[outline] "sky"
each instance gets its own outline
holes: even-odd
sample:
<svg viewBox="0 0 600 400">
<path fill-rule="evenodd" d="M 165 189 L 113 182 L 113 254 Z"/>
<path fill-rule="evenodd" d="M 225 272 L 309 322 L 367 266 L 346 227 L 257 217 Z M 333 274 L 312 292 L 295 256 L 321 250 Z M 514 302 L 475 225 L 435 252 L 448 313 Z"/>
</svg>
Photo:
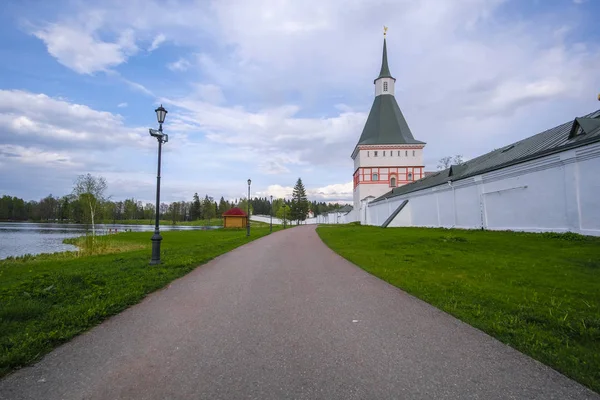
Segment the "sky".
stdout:
<svg viewBox="0 0 600 400">
<path fill-rule="evenodd" d="M 435 171 L 440 157 L 461 154 L 466 160 L 599 109 L 600 77 L 600 26 L 594 16 L 600 15 L 600 0 L 217 0 L 213 1 L 145 0 L 60 1 L 24 0 L 3 3 L 0 15 L 0 153 L 0 193 L 32 200 L 69 194 L 78 175 L 88 173 L 106 178 L 111 198 L 153 202 L 156 188 L 157 142 L 147 132 L 158 127 L 154 110 L 160 103 L 169 111 L 163 128 L 170 141 L 163 146 L 161 201 L 191 201 L 194 194 L 230 199 L 246 197 L 248 177 L 252 179 L 252 196 L 290 197 L 295 181 L 301 176 L 310 200 L 351 202 L 353 163 L 350 157 L 363 128 L 374 97 L 374 81 L 380 70 L 384 26 L 388 26 L 387 41 L 389 67 L 396 80 L 396 98 L 416 139 L 426 142 L 424 157 L 426 171 Z"/>
</svg>

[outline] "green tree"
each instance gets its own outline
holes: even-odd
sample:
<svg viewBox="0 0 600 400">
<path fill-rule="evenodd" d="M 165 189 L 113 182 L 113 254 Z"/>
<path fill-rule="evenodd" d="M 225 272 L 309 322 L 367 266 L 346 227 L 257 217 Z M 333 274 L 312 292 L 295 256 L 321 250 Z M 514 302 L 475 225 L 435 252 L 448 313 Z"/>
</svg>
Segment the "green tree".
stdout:
<svg viewBox="0 0 600 400">
<path fill-rule="evenodd" d="M 107 186 L 106 180 L 102 177 L 95 177 L 88 173 L 87 175 L 79 175 L 76 181 L 73 192 L 84 205 L 85 203 L 86 210 L 89 211 L 92 225 L 92 233 L 95 237 L 95 218 L 98 207 L 105 199 L 105 193 Z"/>
<path fill-rule="evenodd" d="M 285 208 L 283 200 L 279 199 L 278 198 L 279 206 L 276 211 L 274 206 L 274 213 L 273 215 L 281 220 L 283 225 L 285 218 L 285 223 L 288 225 L 291 219 L 290 216 L 290 208 L 289 204 L 285 204 Z M 275 199 L 274 202 L 275 204 Z"/>
<path fill-rule="evenodd" d="M 242 198 L 244 199 L 240 199 L 236 206 L 245 212 L 248 213 L 248 202 L 246 198 Z M 253 212 L 252 204 L 250 204 L 250 213 L 251 215 L 255 214 Z"/>
<path fill-rule="evenodd" d="M 195 193 L 193 197 L 192 206 L 191 205 L 190 215 L 192 222 L 201 218 L 201 203 L 199 197 L 197 193 Z"/>
<path fill-rule="evenodd" d="M 306 220 L 309 205 L 305 189 L 301 179 L 299 177 L 293 190 L 292 196 L 291 213 L 291 219 L 297 221 L 297 225 L 302 221 Z"/>
<path fill-rule="evenodd" d="M 208 196 L 209 195 L 205 195 L 205 199 L 203 201 L 202 206 L 204 217 L 204 219 L 208 219 L 209 220 L 216 217 L 216 213 L 214 205 L 214 200 L 213 198 Z"/>
<path fill-rule="evenodd" d="M 230 209 L 230 207 L 229 203 L 224 200 L 224 197 L 221 197 L 219 202 L 218 211 L 218 216 L 221 217 L 223 213 L 224 213 Z"/>
</svg>

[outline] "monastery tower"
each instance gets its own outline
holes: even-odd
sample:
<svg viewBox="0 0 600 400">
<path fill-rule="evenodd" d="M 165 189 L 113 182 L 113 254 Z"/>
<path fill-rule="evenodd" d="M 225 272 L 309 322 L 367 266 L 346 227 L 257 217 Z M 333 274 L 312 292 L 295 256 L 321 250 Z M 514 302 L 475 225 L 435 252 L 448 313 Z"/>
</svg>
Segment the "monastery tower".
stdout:
<svg viewBox="0 0 600 400">
<path fill-rule="evenodd" d="M 423 156 L 423 150 L 425 143 L 415 139 L 395 99 L 395 83 L 396 79 L 392 77 L 388 66 L 386 40 L 385 35 L 388 28 L 384 28 L 384 37 L 382 63 L 379 76 L 374 80 L 375 88 L 375 98 L 365 125 L 359 140 L 351 156 L 354 162 L 353 186 L 354 190 L 354 212 L 357 220 L 361 220 L 364 210 L 365 203 L 386 193 L 394 188 L 422 178 L 424 173 Z"/>
</svg>

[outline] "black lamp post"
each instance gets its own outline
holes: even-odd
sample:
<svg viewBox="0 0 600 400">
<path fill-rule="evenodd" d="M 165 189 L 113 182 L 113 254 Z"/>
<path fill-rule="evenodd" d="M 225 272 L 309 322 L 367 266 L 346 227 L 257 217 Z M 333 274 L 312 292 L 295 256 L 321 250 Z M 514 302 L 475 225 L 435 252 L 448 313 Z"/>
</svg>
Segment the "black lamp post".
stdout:
<svg viewBox="0 0 600 400">
<path fill-rule="evenodd" d="M 273 201 L 273 197 L 271 194 L 270 199 L 270 232 L 272 232 L 272 219 L 273 215 L 272 211 Z"/>
<path fill-rule="evenodd" d="M 167 112 L 167 110 L 163 108 L 161 103 L 161 106 L 155 110 L 159 126 L 159 130 L 149 129 L 150 135 L 157 138 L 158 144 L 158 165 L 157 180 L 156 203 L 155 230 L 151 239 L 152 243 L 152 255 L 150 265 L 160 264 L 160 247 L 162 239 L 159 229 L 159 216 L 160 194 L 160 184 L 161 162 L 161 156 L 162 144 L 168 142 L 168 135 L 163 134 L 162 125 L 164 122 Z"/>
<path fill-rule="evenodd" d="M 247 207 L 248 211 L 247 226 L 247 236 L 250 236 L 250 193 L 251 179 L 249 179 L 247 180 L 248 186 L 248 202 Z"/>
<path fill-rule="evenodd" d="M 283 207 L 284 211 L 284 214 L 283 229 L 287 228 L 286 227 L 286 209 L 285 198 L 284 201 Z"/>
</svg>

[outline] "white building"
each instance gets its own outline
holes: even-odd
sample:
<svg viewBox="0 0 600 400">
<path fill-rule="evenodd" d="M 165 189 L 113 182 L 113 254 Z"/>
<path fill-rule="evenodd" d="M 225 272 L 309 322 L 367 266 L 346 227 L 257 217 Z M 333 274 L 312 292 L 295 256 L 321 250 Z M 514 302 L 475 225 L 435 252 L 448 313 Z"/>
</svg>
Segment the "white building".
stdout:
<svg viewBox="0 0 600 400">
<path fill-rule="evenodd" d="M 424 143 L 414 138 L 399 108 L 394 95 L 395 80 L 388 69 L 386 42 L 384 37 L 382 68 L 375 82 L 375 99 L 361 136 L 352 154 L 354 162 L 354 206 L 351 212 L 334 216 L 335 223 L 346 223 L 359 220 L 362 224 L 384 226 L 408 226 L 503 230 L 572 232 L 600 236 L 600 110 L 535 135 L 426 177 L 423 170 L 423 153 Z"/>
<path fill-rule="evenodd" d="M 357 220 L 365 216 L 367 202 L 388 192 L 393 188 L 418 180 L 424 176 L 423 153 L 425 143 L 415 139 L 396 101 L 395 94 L 395 79 L 391 75 L 388 67 L 386 41 L 384 36 L 382 64 L 379 76 L 374 80 L 375 88 L 375 98 L 365 125 L 359 140 L 351 156 L 354 161 L 354 186 L 352 219 Z"/>
<path fill-rule="evenodd" d="M 364 224 L 384 226 L 410 226 L 502 230 L 572 232 L 600 237 L 600 110 L 478 157 L 402 187 L 394 189 L 370 202 L 360 221 Z"/>
</svg>

